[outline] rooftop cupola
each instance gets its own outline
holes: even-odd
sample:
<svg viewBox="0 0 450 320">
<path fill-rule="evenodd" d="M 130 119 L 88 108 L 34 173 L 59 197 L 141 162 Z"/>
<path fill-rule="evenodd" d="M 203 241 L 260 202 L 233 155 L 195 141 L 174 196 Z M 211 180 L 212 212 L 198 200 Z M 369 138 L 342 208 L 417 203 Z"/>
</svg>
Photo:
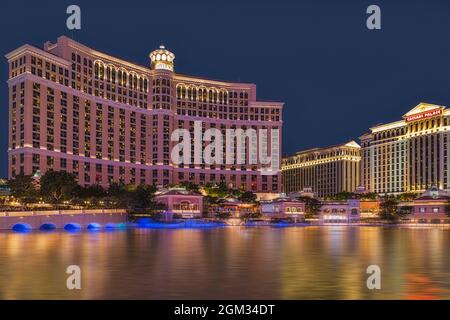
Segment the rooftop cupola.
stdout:
<svg viewBox="0 0 450 320">
<path fill-rule="evenodd" d="M 156 70 L 168 70 L 173 72 L 174 70 L 174 63 L 175 55 L 171 52 L 166 49 L 164 45 L 160 45 L 159 49 L 157 49 L 153 51 L 149 54 L 149 56 L 151 60 L 151 69 Z"/>
</svg>

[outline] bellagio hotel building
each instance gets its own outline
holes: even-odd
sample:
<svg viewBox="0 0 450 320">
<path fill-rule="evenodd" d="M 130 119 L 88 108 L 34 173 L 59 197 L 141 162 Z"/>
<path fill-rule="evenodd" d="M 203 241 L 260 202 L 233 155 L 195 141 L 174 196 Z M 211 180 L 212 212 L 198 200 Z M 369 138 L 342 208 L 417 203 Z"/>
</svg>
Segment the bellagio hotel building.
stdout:
<svg viewBox="0 0 450 320">
<path fill-rule="evenodd" d="M 211 165 L 203 163 L 191 164 L 174 164 L 171 160 L 171 151 L 176 142 L 171 142 L 171 132 L 179 127 L 194 132 L 194 121 L 202 121 L 202 130 L 217 128 L 225 135 L 226 129 L 267 129 L 269 145 L 271 140 L 271 129 L 278 129 L 279 146 L 281 146 L 282 119 L 282 103 L 256 101 L 256 85 L 248 83 L 236 83 L 211 80 L 174 73 L 174 54 L 162 47 L 150 53 L 149 67 L 139 65 L 99 52 L 62 35 L 55 43 L 45 42 L 43 50 L 30 45 L 24 45 L 6 55 L 9 65 L 9 164 L 8 173 L 10 178 L 20 174 L 28 175 L 49 170 L 66 171 L 74 174 L 81 185 L 99 184 L 106 187 L 113 181 L 134 184 L 168 185 L 188 181 L 198 184 L 225 182 L 229 186 L 260 192 L 279 192 L 281 188 L 280 173 L 269 175 L 261 174 L 261 166 L 248 161 L 248 152 L 243 164 Z M 277 151 L 281 159 L 281 147 Z"/>
<path fill-rule="evenodd" d="M 450 110 L 442 106 L 425 103 L 421 103 L 405 114 L 399 121 L 372 127 L 369 132 L 360 137 L 362 150 L 361 171 L 363 185 L 367 191 L 375 192 L 381 194 L 387 193 L 422 192 L 434 185 L 441 189 L 450 190 L 450 183 L 449 179 L 450 173 L 449 161 L 450 157 Z"/>
</svg>

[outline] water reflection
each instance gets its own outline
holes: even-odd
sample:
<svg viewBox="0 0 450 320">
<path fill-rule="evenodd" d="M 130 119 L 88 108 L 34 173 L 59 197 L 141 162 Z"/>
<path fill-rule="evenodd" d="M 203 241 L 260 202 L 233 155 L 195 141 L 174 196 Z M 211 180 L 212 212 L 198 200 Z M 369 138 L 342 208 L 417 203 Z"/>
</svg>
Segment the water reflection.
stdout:
<svg viewBox="0 0 450 320">
<path fill-rule="evenodd" d="M 241 299 L 324 299 L 450 299 L 450 231 L 439 229 L 407 229 L 367 227 L 231 228 L 166 230 L 138 229 L 125 231 L 68 233 L 64 232 L 0 233 L 0 299 L 180 299 Z M 73 264 L 81 266 L 82 276 L 82 291 L 66 289 L 66 267 Z M 365 269 L 372 264 L 380 265 L 382 273 L 382 290 L 367 290 Z"/>
</svg>

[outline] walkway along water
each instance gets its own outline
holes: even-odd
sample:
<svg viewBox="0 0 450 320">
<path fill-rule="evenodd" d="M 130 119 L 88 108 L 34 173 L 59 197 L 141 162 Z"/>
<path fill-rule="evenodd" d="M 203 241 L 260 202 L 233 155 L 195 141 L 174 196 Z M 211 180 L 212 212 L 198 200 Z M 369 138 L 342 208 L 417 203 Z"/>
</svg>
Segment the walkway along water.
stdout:
<svg viewBox="0 0 450 320">
<path fill-rule="evenodd" d="M 9 230 L 24 231 L 38 229 L 44 230 L 59 229 L 64 229 L 68 230 L 81 229 L 113 228 L 127 223 L 127 212 L 123 209 L 91 209 L 87 210 L 64 210 L 42 211 L 30 211 L 0 212 L 0 230 Z"/>
</svg>

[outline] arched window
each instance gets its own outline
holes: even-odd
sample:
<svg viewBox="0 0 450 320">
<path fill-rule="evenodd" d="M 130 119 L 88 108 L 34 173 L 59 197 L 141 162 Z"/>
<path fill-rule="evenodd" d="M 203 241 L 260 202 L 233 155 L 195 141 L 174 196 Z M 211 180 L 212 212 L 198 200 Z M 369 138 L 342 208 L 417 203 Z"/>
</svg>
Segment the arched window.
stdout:
<svg viewBox="0 0 450 320">
<path fill-rule="evenodd" d="M 213 102 L 213 96 L 214 98 L 213 92 L 214 91 L 210 89 L 209 92 L 209 102 Z"/>
<path fill-rule="evenodd" d="M 103 80 L 104 78 L 104 65 L 102 64 L 100 64 L 99 69 L 99 78 Z"/>
<path fill-rule="evenodd" d="M 95 62 L 94 70 L 94 74 L 95 78 L 97 78 L 98 80 L 99 76 L 99 63 L 97 62 Z"/>
<path fill-rule="evenodd" d="M 106 78 L 109 83 L 111 79 L 111 70 L 110 66 L 107 66 L 106 73 Z"/>
<path fill-rule="evenodd" d="M 144 78 L 144 92 L 148 92 L 148 82 L 147 78 Z"/>
<path fill-rule="evenodd" d="M 130 88 L 134 87 L 133 86 L 133 76 L 131 73 L 128 78 L 128 83 Z"/>
<path fill-rule="evenodd" d="M 118 72 L 118 84 L 121 85 L 122 85 L 122 72 L 120 69 Z"/>
<path fill-rule="evenodd" d="M 127 74 L 128 73 L 124 72 L 122 74 L 122 85 L 125 86 L 127 85 Z"/>
</svg>

